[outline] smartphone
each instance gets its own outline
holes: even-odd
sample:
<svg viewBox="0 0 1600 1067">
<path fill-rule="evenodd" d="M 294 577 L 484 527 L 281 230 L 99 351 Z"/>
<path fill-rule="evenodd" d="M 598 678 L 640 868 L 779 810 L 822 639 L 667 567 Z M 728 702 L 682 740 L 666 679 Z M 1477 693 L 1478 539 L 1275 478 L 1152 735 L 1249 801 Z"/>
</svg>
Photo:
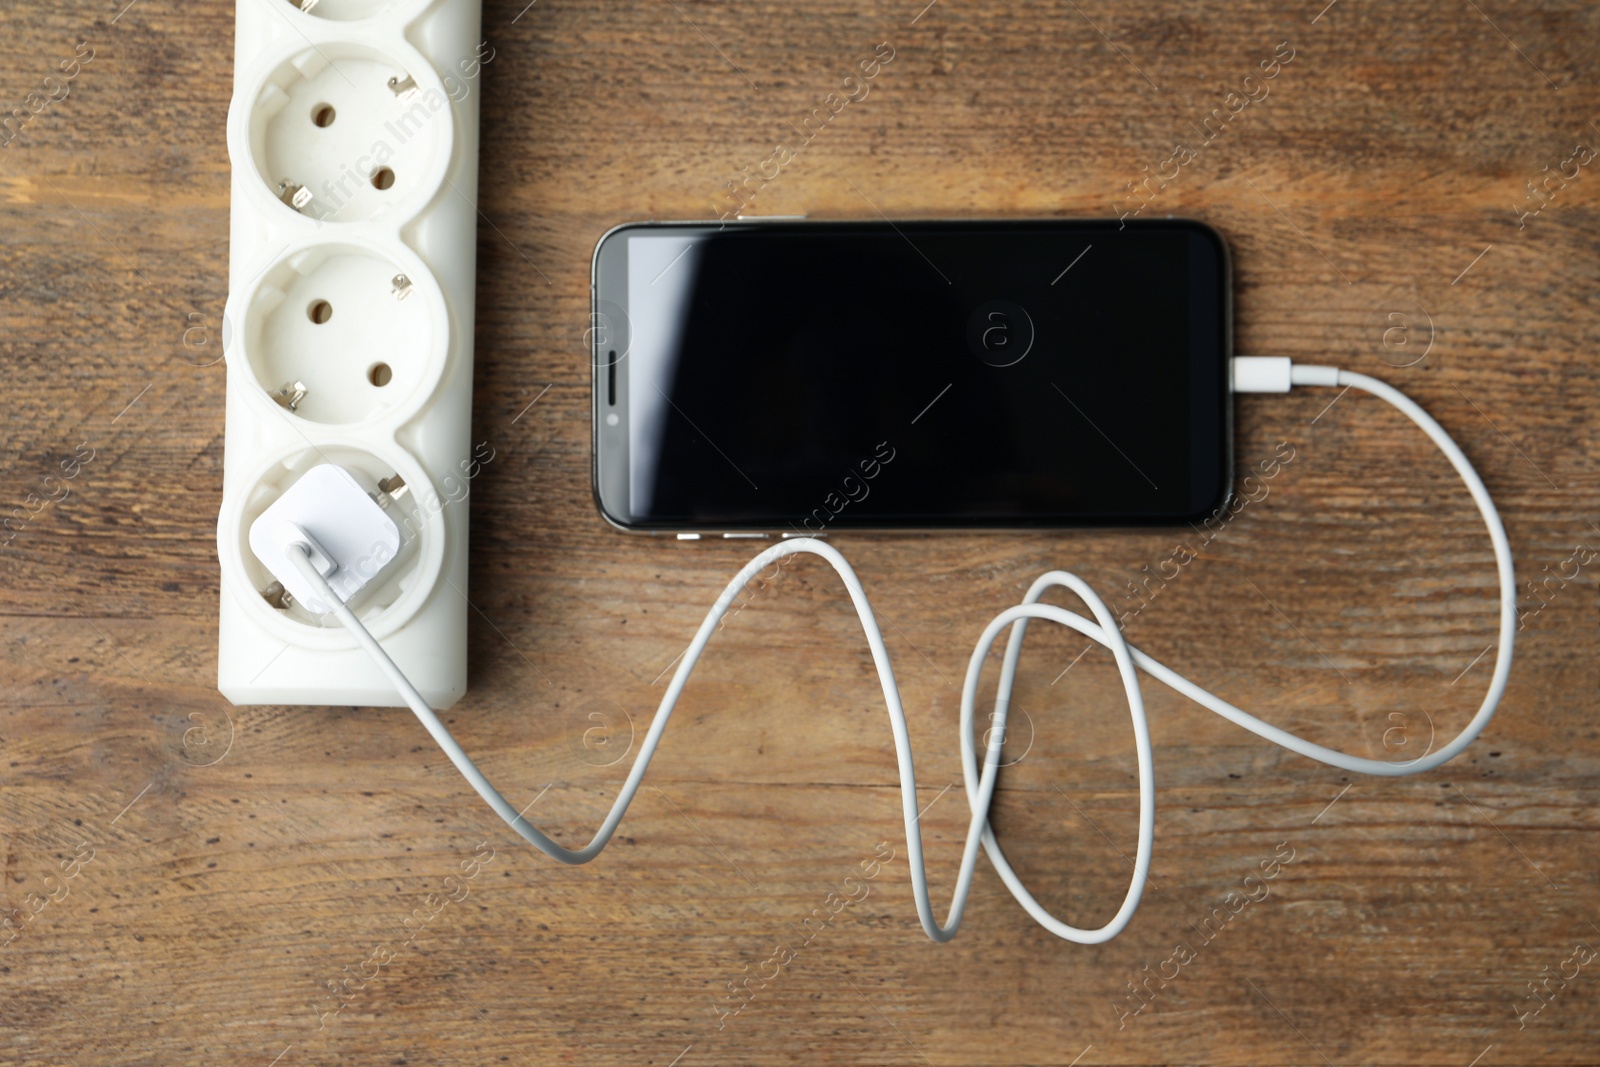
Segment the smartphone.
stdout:
<svg viewBox="0 0 1600 1067">
<path fill-rule="evenodd" d="M 1226 502 L 1231 483 L 1231 283 L 1227 247 L 1217 230 L 1190 220 L 831 221 L 748 219 L 732 222 L 654 222 L 619 225 L 601 236 L 594 253 L 591 317 L 585 345 L 593 360 L 594 494 L 603 517 L 625 531 L 751 537 L 879 531 L 1175 524 L 1202 519 Z"/>
</svg>

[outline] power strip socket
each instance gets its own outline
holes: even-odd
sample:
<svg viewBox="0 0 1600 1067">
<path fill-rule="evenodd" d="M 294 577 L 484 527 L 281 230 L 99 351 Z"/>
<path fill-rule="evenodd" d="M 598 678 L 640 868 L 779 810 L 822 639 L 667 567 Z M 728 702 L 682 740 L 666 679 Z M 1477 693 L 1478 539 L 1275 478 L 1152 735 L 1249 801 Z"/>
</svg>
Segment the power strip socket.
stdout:
<svg viewBox="0 0 1600 1067">
<path fill-rule="evenodd" d="M 433 707 L 449 707 L 466 688 L 467 482 L 478 467 L 470 443 L 476 232 L 481 0 L 237 0 L 234 94 L 227 124 L 232 169 L 230 283 L 223 338 L 228 370 L 223 498 L 217 527 L 221 577 L 218 688 L 234 704 L 402 705 L 401 698 L 345 629 L 309 611 L 283 590 L 249 546 L 250 525 L 307 472 L 323 462 L 342 466 L 382 505 L 404 535 L 397 556 L 351 605 Z"/>
</svg>

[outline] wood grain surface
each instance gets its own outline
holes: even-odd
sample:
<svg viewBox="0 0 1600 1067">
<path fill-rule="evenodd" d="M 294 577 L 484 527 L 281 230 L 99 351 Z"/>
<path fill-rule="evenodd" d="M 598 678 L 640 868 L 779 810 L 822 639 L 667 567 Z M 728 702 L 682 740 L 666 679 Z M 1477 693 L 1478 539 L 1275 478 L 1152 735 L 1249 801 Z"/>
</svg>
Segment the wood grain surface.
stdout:
<svg viewBox="0 0 1600 1067">
<path fill-rule="evenodd" d="M 232 89 L 232 5 L 71 0 L 0 5 L 0 94 L 30 118 L 0 152 L 0 500 L 14 534 L 0 551 L 0 905 L 21 918 L 0 953 L 0 1062 L 7 1064 L 1429 1064 L 1600 1064 L 1600 950 L 1600 733 L 1597 721 L 1600 177 L 1575 146 L 1600 146 L 1600 11 L 1586 2 L 961 2 L 740 4 L 711 0 L 486 5 L 474 436 L 497 450 L 472 489 L 470 689 L 447 722 L 507 794 L 564 841 L 588 840 L 664 690 L 662 675 L 750 546 L 626 537 L 606 527 L 590 499 L 589 368 L 580 345 L 595 240 L 622 220 L 710 217 L 719 189 L 762 160 L 882 41 L 895 58 L 752 202 L 752 212 L 834 218 L 1104 216 L 1139 206 L 1128 190 L 1188 144 L 1195 154 L 1142 210 L 1210 221 L 1235 253 L 1238 350 L 1338 363 L 1392 380 L 1461 441 L 1502 509 L 1523 585 L 1515 670 L 1501 712 L 1481 740 L 1446 768 L 1411 780 L 1352 777 L 1276 748 L 1147 681 L 1159 794 L 1154 867 L 1142 908 L 1125 934 L 1099 947 L 1064 944 L 1035 926 L 982 863 L 960 936 L 942 947 L 922 935 L 912 906 L 889 729 L 858 625 L 835 577 L 814 559 L 789 568 L 717 633 L 618 840 L 595 864 L 564 869 L 524 846 L 477 800 L 405 710 L 231 707 L 214 691 L 229 193 L 224 124 Z M 979 629 L 1048 568 L 1075 570 L 1124 611 L 1135 644 L 1272 722 L 1357 754 L 1403 759 L 1466 723 L 1490 674 L 1495 598 L 1487 535 L 1449 466 L 1408 422 L 1370 398 L 1310 390 L 1238 402 L 1240 469 L 1290 454 L 1251 504 L 1218 529 L 839 539 L 878 607 L 907 699 L 936 901 L 949 900 L 964 822 L 956 732 L 959 681 Z M 1043 626 L 1030 643 L 995 823 L 1014 863 L 1046 906 L 1083 926 L 1110 918 L 1129 878 L 1138 804 L 1130 732 L 1111 657 Z M 1224 126 L 1204 123 L 1246 80 L 1282 46 L 1294 55 Z M 34 94 L 83 41 L 94 54 L 36 115 Z M 1140 600 L 1132 592 L 1183 544 L 1197 557 Z M 1236 914 L 1230 903 L 1264 863 L 1277 874 Z"/>
</svg>

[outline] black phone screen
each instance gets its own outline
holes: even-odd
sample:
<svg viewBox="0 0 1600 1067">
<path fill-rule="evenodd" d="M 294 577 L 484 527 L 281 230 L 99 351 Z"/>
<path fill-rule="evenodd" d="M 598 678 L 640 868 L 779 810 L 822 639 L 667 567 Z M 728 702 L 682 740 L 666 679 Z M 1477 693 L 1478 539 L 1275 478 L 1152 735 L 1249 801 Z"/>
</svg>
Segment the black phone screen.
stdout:
<svg viewBox="0 0 1600 1067">
<path fill-rule="evenodd" d="M 606 517 L 629 529 L 821 532 L 825 530 L 1173 523 L 1202 517 L 1225 501 L 1231 474 L 1228 362 L 1231 347 L 1228 253 L 1214 229 L 1183 220 L 1112 222 L 762 222 L 628 225 L 608 232 L 595 253 L 596 494 Z"/>
</svg>

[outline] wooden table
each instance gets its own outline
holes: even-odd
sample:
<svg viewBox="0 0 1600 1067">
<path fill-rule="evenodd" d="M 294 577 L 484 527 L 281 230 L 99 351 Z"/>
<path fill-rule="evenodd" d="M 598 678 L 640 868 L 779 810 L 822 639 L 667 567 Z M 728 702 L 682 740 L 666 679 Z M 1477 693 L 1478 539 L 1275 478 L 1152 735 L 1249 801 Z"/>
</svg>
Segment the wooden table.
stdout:
<svg viewBox="0 0 1600 1067">
<path fill-rule="evenodd" d="M 1502 510 L 1524 584 L 1515 671 L 1498 719 L 1446 769 L 1407 780 L 1354 777 L 1275 748 L 1148 681 L 1159 795 L 1155 862 L 1142 909 L 1124 936 L 1092 948 L 1054 940 L 1015 906 L 985 862 L 958 939 L 931 944 L 913 911 L 889 731 L 858 625 L 831 572 L 804 561 L 754 598 L 713 641 L 620 836 L 596 864 L 564 869 L 524 846 L 479 802 L 404 710 L 229 707 L 214 690 L 223 417 L 231 7 L 74 0 L 0 10 L 4 107 L 17 107 L 84 41 L 94 56 L 0 154 L 1 504 L 26 516 L 0 555 L 0 814 L 5 908 L 31 913 L 0 954 L 0 1063 L 13 1064 L 1343 1064 L 1600 1063 L 1600 960 L 1582 966 L 1579 942 L 1600 950 L 1595 561 L 1600 558 L 1596 175 L 1573 148 L 1600 144 L 1600 24 L 1589 4 L 1303 4 L 808 4 L 492 2 L 486 12 L 475 434 L 497 453 L 472 487 L 470 693 L 446 718 L 501 788 L 564 841 L 586 840 L 622 779 L 676 654 L 749 546 L 629 538 L 609 530 L 591 503 L 587 361 L 579 348 L 595 239 L 624 219 L 707 217 L 718 188 L 761 159 L 882 41 L 895 58 L 750 207 L 819 217 L 1102 216 L 1139 205 L 1127 190 L 1188 143 L 1196 154 L 1142 210 L 1204 218 L 1228 235 L 1236 258 L 1238 350 L 1338 363 L 1392 380 L 1436 414 L 1470 454 Z M 1071 568 L 1128 611 L 1131 640 L 1208 687 L 1308 737 L 1364 755 L 1403 759 L 1464 725 L 1488 681 L 1496 601 L 1488 538 L 1448 465 L 1413 427 L 1374 399 L 1309 390 L 1237 404 L 1240 468 L 1291 453 L 1260 497 L 1218 530 L 841 539 L 879 608 L 907 698 L 936 900 L 948 900 L 964 824 L 956 733 L 959 682 L 976 633 L 1045 569 Z M 1047 906 L 1082 926 L 1106 921 L 1126 890 L 1137 820 L 1132 740 L 1110 655 L 1039 626 L 1019 686 L 1020 721 L 995 820 L 1012 860 Z M 1131 592 L 1183 542 L 1199 557 L 1139 601 Z M 1245 74 L 1290 49 L 1275 78 L 1248 89 Z M 1224 126 L 1206 117 L 1265 84 Z"/>
</svg>

